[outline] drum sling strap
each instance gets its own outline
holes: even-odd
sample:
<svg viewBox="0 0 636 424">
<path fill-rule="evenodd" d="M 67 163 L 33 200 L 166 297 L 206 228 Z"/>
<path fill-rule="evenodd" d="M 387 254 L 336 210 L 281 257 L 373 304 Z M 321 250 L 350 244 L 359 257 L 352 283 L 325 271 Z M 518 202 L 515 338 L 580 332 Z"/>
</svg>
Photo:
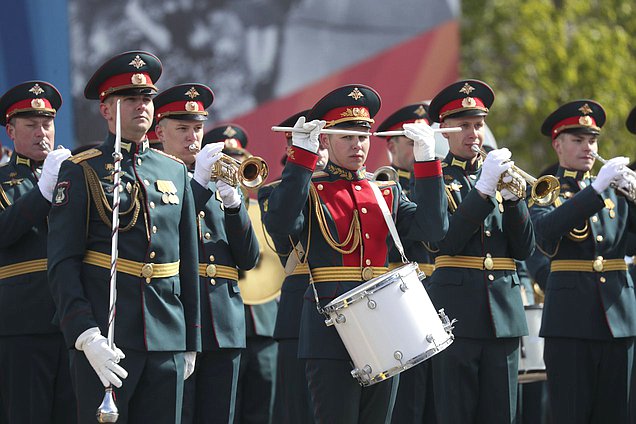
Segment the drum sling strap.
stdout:
<svg viewBox="0 0 636 424">
<path fill-rule="evenodd" d="M 369 182 L 378 204 L 381 210 L 390 234 L 394 242 L 394 243 L 400 254 L 403 262 L 405 264 L 409 262 L 405 255 L 403 245 L 401 241 L 396 227 L 386 202 L 379 189 L 375 183 Z M 328 316 L 320 304 L 318 294 L 314 284 L 310 268 L 310 282 L 314 295 L 318 312 L 322 315 Z"/>
</svg>

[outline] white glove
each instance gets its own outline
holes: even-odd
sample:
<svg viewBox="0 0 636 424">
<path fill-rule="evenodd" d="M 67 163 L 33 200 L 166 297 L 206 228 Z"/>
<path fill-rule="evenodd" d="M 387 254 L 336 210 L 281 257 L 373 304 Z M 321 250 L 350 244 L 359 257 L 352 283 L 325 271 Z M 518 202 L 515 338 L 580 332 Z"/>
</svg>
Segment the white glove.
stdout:
<svg viewBox="0 0 636 424">
<path fill-rule="evenodd" d="M 108 345 L 107 339 L 101 335 L 99 328 L 93 327 L 83 332 L 77 339 L 74 346 L 78 350 L 83 351 L 94 370 L 104 386 L 107 387 L 112 384 L 118 388 L 122 386 L 122 382 L 120 378 L 125 379 L 128 374 L 126 370 L 117 364 L 118 362 L 125 357 L 124 353 L 118 348 L 111 349 Z"/>
<path fill-rule="evenodd" d="M 53 191 L 57 182 L 59 170 L 62 162 L 71 156 L 71 150 L 63 148 L 65 149 L 57 149 L 48 153 L 44 161 L 41 176 L 38 182 L 39 189 L 45 199 L 51 202 L 53 198 Z"/>
<path fill-rule="evenodd" d="M 217 142 L 208 144 L 202 148 L 200 152 L 195 157 L 195 168 L 193 176 L 194 180 L 202 186 L 206 188 L 210 180 L 211 169 L 213 164 L 222 156 L 222 151 L 225 146 L 224 142 Z"/>
<path fill-rule="evenodd" d="M 404 131 L 404 135 L 414 141 L 413 149 L 415 160 L 419 162 L 424 161 L 429 161 L 435 159 L 435 141 L 433 129 L 428 125 L 424 123 L 409 123 L 403 125 Z"/>
<path fill-rule="evenodd" d="M 502 174 L 510 168 L 513 164 L 513 162 L 508 160 L 511 158 L 511 152 L 506 148 L 492 150 L 487 156 L 482 166 L 481 175 L 475 186 L 476 189 L 483 194 L 491 197 L 495 195 L 497 185 Z"/>
<path fill-rule="evenodd" d="M 184 355 L 184 380 L 188 379 L 193 373 L 195 369 L 195 364 L 196 360 L 197 352 L 185 352 Z"/>
<path fill-rule="evenodd" d="M 518 197 L 509 190 L 506 188 L 502 188 L 501 193 L 501 195 L 504 200 L 511 201 L 515 201 L 519 200 L 519 197 Z M 514 177 L 509 173 L 503 177 L 502 180 L 505 183 L 509 183 L 513 181 Z M 518 175 L 517 179 L 522 179 L 522 177 Z M 525 184 L 525 181 L 522 183 Z"/>
<path fill-rule="evenodd" d="M 294 126 L 295 131 L 292 132 L 292 145 L 296 146 L 313 153 L 317 153 L 319 148 L 319 137 L 320 131 L 325 125 L 327 121 L 321 120 L 314 120 L 310 122 L 305 122 L 305 116 L 300 116 Z"/>
<path fill-rule="evenodd" d="M 224 207 L 227 208 L 234 209 L 239 207 L 241 203 L 241 198 L 237 188 L 231 186 L 223 181 L 219 180 L 216 185 Z"/>
<path fill-rule="evenodd" d="M 629 159 L 625 157 L 616 157 L 607 161 L 601 168 L 595 180 L 591 184 L 595 191 L 599 194 L 608 188 L 612 182 L 616 182 L 624 172 L 624 168 L 629 164 Z"/>
</svg>

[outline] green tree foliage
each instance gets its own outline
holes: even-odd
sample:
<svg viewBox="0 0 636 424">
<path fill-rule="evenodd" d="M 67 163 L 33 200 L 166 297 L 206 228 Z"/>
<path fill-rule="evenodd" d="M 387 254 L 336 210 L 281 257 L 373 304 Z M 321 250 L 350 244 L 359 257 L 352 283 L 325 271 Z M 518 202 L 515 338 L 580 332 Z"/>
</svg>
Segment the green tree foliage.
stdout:
<svg viewBox="0 0 636 424">
<path fill-rule="evenodd" d="M 631 0 L 467 0 L 463 4 L 461 32 L 462 44 L 462 73 L 464 77 L 484 80 L 492 86 L 496 97 L 487 121 L 500 145 L 509 147 L 517 164 L 535 174 L 556 159 L 549 139 L 540 133 L 540 127 L 545 117 L 561 104 L 571 100 L 589 98 L 601 102 L 608 116 L 599 141 L 600 153 L 607 159 L 621 154 L 636 160 L 636 136 L 626 130 L 625 121 L 629 112 L 636 104 L 636 3 Z"/>
</svg>

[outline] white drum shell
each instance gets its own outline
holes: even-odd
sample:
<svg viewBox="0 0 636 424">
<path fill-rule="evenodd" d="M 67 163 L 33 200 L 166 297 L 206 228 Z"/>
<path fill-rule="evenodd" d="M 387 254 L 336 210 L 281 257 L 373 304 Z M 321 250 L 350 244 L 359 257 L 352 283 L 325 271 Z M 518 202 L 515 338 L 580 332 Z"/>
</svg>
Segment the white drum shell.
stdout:
<svg viewBox="0 0 636 424">
<path fill-rule="evenodd" d="M 369 385 L 390 377 L 438 353 L 452 342 L 452 335 L 448 333 L 417 275 L 417 264 L 408 264 L 367 282 L 335 299 L 325 307 L 339 334 L 355 366 L 354 375 L 361 370 L 367 377 L 356 376 L 362 385 Z M 376 304 L 372 309 L 369 302 Z M 403 283 L 407 289 L 400 288 Z"/>
<path fill-rule="evenodd" d="M 524 307 L 529 334 L 530 335 L 521 337 L 521 343 L 519 351 L 519 382 L 528 382 L 545 380 L 545 375 L 546 367 L 543 359 L 544 345 L 544 339 L 539 335 L 541 324 L 543 309 L 542 305 L 530 305 Z"/>
</svg>

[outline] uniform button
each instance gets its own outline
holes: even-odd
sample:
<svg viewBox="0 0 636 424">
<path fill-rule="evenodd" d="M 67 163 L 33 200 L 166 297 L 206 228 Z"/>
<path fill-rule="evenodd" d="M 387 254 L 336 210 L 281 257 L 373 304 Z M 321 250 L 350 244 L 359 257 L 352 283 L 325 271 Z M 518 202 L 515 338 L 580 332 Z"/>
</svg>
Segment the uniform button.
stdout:
<svg viewBox="0 0 636 424">
<path fill-rule="evenodd" d="M 489 237 L 491 236 L 491 231 L 487 230 L 486 229 L 485 234 L 488 238 Z"/>
<path fill-rule="evenodd" d="M 383 193 L 386 197 L 387 196 L 390 194 L 390 190 L 387 189 L 383 191 Z"/>
<path fill-rule="evenodd" d="M 209 257 L 209 261 L 212 262 L 214 262 L 215 258 L 215 257 L 214 255 L 210 255 Z"/>
<path fill-rule="evenodd" d="M 365 262 L 366 265 L 371 265 L 371 261 L 370 259 L 366 259 Z"/>
<path fill-rule="evenodd" d="M 150 182 L 146 179 L 144 179 L 144 184 L 147 186 L 151 185 L 150 184 Z"/>
<path fill-rule="evenodd" d="M 155 258 L 156 254 L 157 253 L 153 251 L 151 252 L 150 252 L 149 256 L 151 259 Z"/>
<path fill-rule="evenodd" d="M 598 217 L 596 216 L 592 216 L 591 219 L 592 222 L 594 223 L 598 222 Z"/>
<path fill-rule="evenodd" d="M 584 188 L 588 185 L 585 182 L 581 181 L 579 183 L 580 188 Z"/>
<path fill-rule="evenodd" d="M 495 278 L 494 275 L 490 274 L 489 273 L 488 278 L 490 281 L 494 281 Z"/>
<path fill-rule="evenodd" d="M 142 159 L 140 158 L 137 159 L 137 164 L 140 165 L 142 164 Z"/>
<path fill-rule="evenodd" d="M 149 203 L 151 209 L 154 209 L 155 207 L 155 203 L 151 201 L 150 204 Z"/>
<path fill-rule="evenodd" d="M 156 226 L 153 226 L 152 229 L 152 233 L 157 233 L 157 229 L 158 230 Z"/>
<path fill-rule="evenodd" d="M 119 191 L 120 193 L 124 191 L 124 186 L 122 185 L 119 186 Z"/>
<path fill-rule="evenodd" d="M 596 241 L 598 242 L 602 242 L 603 240 L 603 236 L 601 235 L 597 235 L 596 237 Z"/>
<path fill-rule="evenodd" d="M 323 188 L 324 188 L 322 184 L 318 184 L 317 187 L 318 190 L 323 190 Z"/>
<path fill-rule="evenodd" d="M 202 218 L 206 217 L 205 216 L 205 212 L 204 211 L 200 211 L 199 213 L 199 217 Z"/>
<path fill-rule="evenodd" d="M 210 284 L 213 285 L 217 284 L 216 283 L 215 279 L 213 278 L 210 279 Z"/>
<path fill-rule="evenodd" d="M 366 235 L 364 235 L 366 239 L 369 239 L 370 237 L 371 236 L 367 233 L 364 234 Z"/>
<path fill-rule="evenodd" d="M 600 277 L 599 280 L 601 283 L 605 283 L 606 282 L 606 278 L 604 277 Z"/>
<path fill-rule="evenodd" d="M 359 185 L 356 185 L 354 186 L 355 190 L 359 191 L 363 188 Z"/>
<path fill-rule="evenodd" d="M 367 213 L 367 209 L 363 207 L 362 209 L 361 207 L 361 213 L 365 214 Z"/>
<path fill-rule="evenodd" d="M 211 238 L 211 234 L 208 232 L 206 232 L 204 236 L 204 237 L 206 240 L 210 240 Z"/>
</svg>

